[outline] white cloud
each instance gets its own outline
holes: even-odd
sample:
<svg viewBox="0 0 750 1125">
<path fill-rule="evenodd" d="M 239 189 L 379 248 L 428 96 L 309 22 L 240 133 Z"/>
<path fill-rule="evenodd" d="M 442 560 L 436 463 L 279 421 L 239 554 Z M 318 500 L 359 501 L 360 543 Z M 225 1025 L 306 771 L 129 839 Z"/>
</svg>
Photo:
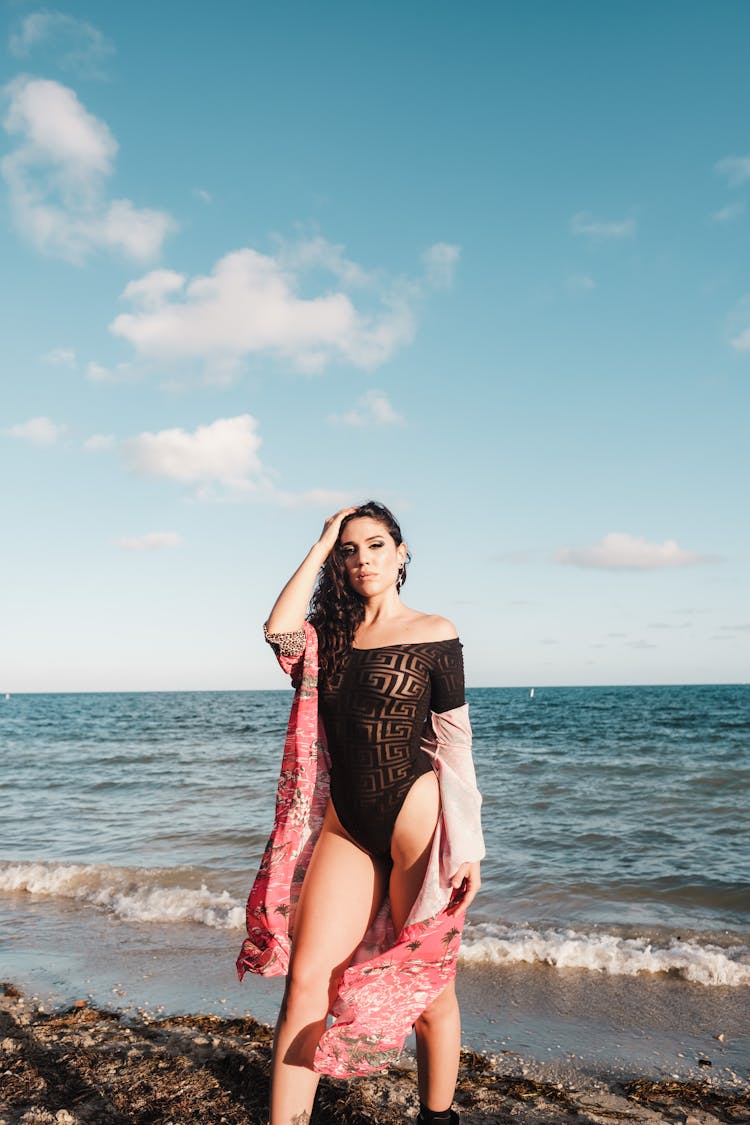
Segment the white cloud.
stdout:
<svg viewBox="0 0 750 1125">
<path fill-rule="evenodd" d="M 54 366 L 64 366 L 70 368 L 76 367 L 76 353 L 73 348 L 60 347 L 50 350 L 41 357 L 44 362 Z"/>
<path fill-rule="evenodd" d="M 98 383 L 113 383 L 123 381 L 131 376 L 133 371 L 133 365 L 129 363 L 123 362 L 118 364 L 113 368 L 108 368 L 94 361 L 90 361 L 86 367 L 86 376 L 91 382 Z"/>
<path fill-rule="evenodd" d="M 37 446 L 50 446 L 55 444 L 68 428 L 63 424 L 59 424 L 44 416 L 40 416 L 31 419 L 24 423 L 17 424 L 6 429 L 5 433 L 9 436 L 28 441 Z"/>
<path fill-rule="evenodd" d="M 262 473 L 262 466 L 258 455 L 261 442 L 256 419 L 249 414 L 221 419 L 190 432 L 177 428 L 142 434 L 123 443 L 123 451 L 128 468 L 141 475 L 163 477 L 190 484 L 203 485 L 217 483 L 231 489 L 245 490 L 253 487 Z"/>
<path fill-rule="evenodd" d="M 107 125 L 86 110 L 71 89 L 51 80 L 20 77 L 4 88 L 10 104 L 3 123 L 7 132 L 18 140 L 15 148 L 0 161 L 0 171 L 8 186 L 11 207 L 18 229 L 41 251 L 80 264 L 94 251 L 114 251 L 143 264 L 159 255 L 164 239 L 175 224 L 166 212 L 136 208 L 129 199 L 107 200 L 106 181 L 111 176 L 118 145 Z"/>
<path fill-rule="evenodd" d="M 297 493 L 279 488 L 274 481 L 275 474 L 263 466 L 258 452 L 262 443 L 256 418 L 246 414 L 200 426 L 191 432 L 177 428 L 142 434 L 118 444 L 127 467 L 139 475 L 167 478 L 192 487 L 193 493 L 199 500 L 238 501 L 252 500 L 287 507 L 312 506 L 333 510 L 351 502 L 351 497 L 342 491 L 313 488 Z"/>
<path fill-rule="evenodd" d="M 179 293 L 184 287 L 186 280 L 185 276 L 172 270 L 164 269 L 152 271 L 143 277 L 128 284 L 123 293 L 123 298 L 141 306 L 144 310 L 153 310 L 157 309 L 172 295 Z"/>
<path fill-rule="evenodd" d="M 117 251 L 139 263 L 149 262 L 160 255 L 165 237 L 177 227 L 174 221 L 167 213 L 149 209 L 137 209 L 129 199 L 120 199 L 111 202 L 105 214 L 101 216 L 98 225 L 92 226 L 91 233 L 102 248 Z"/>
<path fill-rule="evenodd" d="M 736 336 L 730 339 L 730 344 L 736 351 L 746 351 L 750 350 L 750 328 L 746 328 Z"/>
<path fill-rule="evenodd" d="M 673 539 L 659 543 L 651 543 L 644 539 L 625 533 L 608 533 L 600 542 L 589 547 L 560 549 L 555 558 L 561 564 L 593 569 L 652 570 L 682 567 L 698 563 L 715 562 L 717 556 L 704 556 L 682 549 Z"/>
<path fill-rule="evenodd" d="M 114 46 L 100 31 L 88 22 L 58 11 L 43 10 L 31 13 L 24 18 L 19 31 L 11 35 L 9 43 L 11 53 L 20 58 L 26 58 L 36 49 L 51 41 L 58 53 L 59 63 L 62 68 L 73 71 L 82 77 L 97 78 L 104 77 L 105 65 L 114 52 Z"/>
<path fill-rule="evenodd" d="M 355 407 L 341 415 L 331 415 L 328 420 L 333 424 L 354 427 L 404 425 L 404 418 L 395 411 L 385 393 L 379 390 L 371 389 L 366 392 L 358 401 Z"/>
<path fill-rule="evenodd" d="M 89 186 L 95 176 L 108 176 L 119 146 L 106 124 L 88 112 L 71 89 L 55 81 L 24 76 L 15 80 L 4 88 L 11 102 L 3 124 L 10 135 L 21 135 L 21 145 L 34 150 L 23 154 L 28 162 L 34 156 L 55 166 L 55 172 L 64 195 Z"/>
<path fill-rule="evenodd" d="M 452 285 L 461 250 L 460 246 L 444 243 L 436 243 L 427 249 L 422 256 L 425 272 L 425 276 L 428 284 L 437 289 L 447 289 Z"/>
<path fill-rule="evenodd" d="M 174 548 L 181 545 L 183 541 L 178 534 L 171 532 L 151 532 L 138 537 L 124 537 L 115 541 L 118 546 L 125 550 L 138 552 L 158 550 L 168 548 Z"/>
<path fill-rule="evenodd" d="M 94 382 L 106 382 L 113 381 L 113 377 L 111 371 L 93 360 L 87 364 L 86 371 L 87 378 Z"/>
<path fill-rule="evenodd" d="M 590 276 L 585 274 L 576 273 L 568 276 L 565 280 L 564 285 L 567 292 L 572 294 L 588 292 L 595 288 L 596 283 Z"/>
<path fill-rule="evenodd" d="M 344 258 L 340 248 L 315 238 L 292 248 L 283 245 L 276 257 L 248 248 L 231 252 L 218 261 L 210 275 L 187 280 L 169 271 L 155 271 L 128 285 L 123 296 L 136 306 L 135 311 L 118 315 L 109 327 L 114 335 L 128 340 L 141 356 L 160 361 L 202 361 L 210 372 L 232 373 L 246 356 L 265 351 L 307 373 L 319 372 L 331 362 L 347 362 L 361 368 L 371 369 L 385 362 L 397 348 L 411 341 L 415 330 L 414 304 L 420 292 L 413 284 L 376 278 Z M 314 268 L 335 274 L 342 289 L 317 296 L 301 296 L 301 273 Z M 343 287 L 370 287 L 359 310 Z"/>
<path fill-rule="evenodd" d="M 750 156 L 732 156 L 724 158 L 716 163 L 715 170 L 720 174 L 726 177 L 730 186 L 738 186 L 750 179 Z"/>
<path fill-rule="evenodd" d="M 734 220 L 744 213 L 745 207 L 743 201 L 736 201 L 711 214 L 711 220 L 717 223 L 725 224 Z"/>
<path fill-rule="evenodd" d="M 278 236 L 274 240 L 278 247 L 277 259 L 282 269 L 289 272 L 302 273 L 316 269 L 334 275 L 346 288 L 361 288 L 377 284 L 380 279 L 378 271 L 367 272 L 361 265 L 346 257 L 344 245 L 330 243 L 320 235 L 307 238 L 303 238 L 295 242 L 290 242 Z"/>
<path fill-rule="evenodd" d="M 199 188 L 195 188 L 193 191 L 194 196 L 199 199 L 203 202 L 207 204 L 211 203 L 213 198 L 210 192 L 204 189 Z"/>
<path fill-rule="evenodd" d="M 115 439 L 113 435 L 95 434 L 84 441 L 84 448 L 90 451 L 103 451 L 113 448 L 115 444 Z"/>
<path fill-rule="evenodd" d="M 601 240 L 629 238 L 635 234 L 636 226 L 635 220 L 631 218 L 617 221 L 604 221 L 596 220 L 588 212 L 580 212 L 572 217 L 570 225 L 571 232 L 576 235 L 582 235 Z"/>
</svg>

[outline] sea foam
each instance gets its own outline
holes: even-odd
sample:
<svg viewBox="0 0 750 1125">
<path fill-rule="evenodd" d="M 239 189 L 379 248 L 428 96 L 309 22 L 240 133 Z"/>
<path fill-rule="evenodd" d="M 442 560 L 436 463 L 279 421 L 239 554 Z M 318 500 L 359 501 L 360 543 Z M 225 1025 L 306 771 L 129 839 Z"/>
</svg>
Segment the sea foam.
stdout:
<svg viewBox="0 0 750 1125">
<path fill-rule="evenodd" d="M 588 970 L 615 976 L 670 973 L 691 982 L 709 986 L 750 986 L 750 947 L 738 943 L 721 946 L 693 934 L 689 939 L 664 934 L 659 940 L 599 931 L 586 932 L 567 928 L 538 928 L 497 922 L 467 924 L 459 960 L 472 965 L 546 964 L 556 968 Z M 198 874 L 187 869 L 121 867 L 43 862 L 0 863 L 0 893 L 27 893 L 37 897 L 62 898 L 101 908 L 124 920 L 139 923 L 177 924 L 194 923 L 217 929 L 244 929 L 245 903 L 227 890 L 211 890 Z M 182 876 L 197 885 L 175 885 Z"/>
<path fill-rule="evenodd" d="M 750 949 L 741 943 L 724 947 L 694 937 L 689 940 L 665 935 L 661 943 L 639 937 L 625 937 L 605 932 L 582 932 L 571 929 L 555 928 L 540 929 L 491 923 L 480 923 L 466 928 L 460 957 L 464 962 L 474 964 L 544 963 L 559 968 L 587 969 L 615 976 L 633 976 L 643 973 L 671 973 L 691 982 L 711 986 L 750 986 Z"/>
<path fill-rule="evenodd" d="M 35 896 L 71 899 L 107 909 L 120 918 L 137 922 L 166 924 L 184 922 L 196 923 L 219 929 L 242 929 L 245 922 L 244 903 L 233 897 L 227 890 L 211 891 L 203 881 L 198 887 L 172 885 L 176 873 L 169 869 L 140 869 L 95 865 L 39 863 L 0 864 L 0 892 L 26 892 Z"/>
</svg>

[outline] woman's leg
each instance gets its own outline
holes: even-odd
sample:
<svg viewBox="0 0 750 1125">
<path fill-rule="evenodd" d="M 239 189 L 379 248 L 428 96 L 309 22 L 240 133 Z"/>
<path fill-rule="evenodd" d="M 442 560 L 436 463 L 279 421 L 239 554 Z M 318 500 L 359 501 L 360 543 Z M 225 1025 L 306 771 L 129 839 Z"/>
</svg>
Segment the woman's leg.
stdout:
<svg viewBox="0 0 750 1125">
<path fill-rule="evenodd" d="M 309 1120 L 318 1080 L 312 1066 L 315 1050 L 326 1025 L 326 1018 L 340 978 L 379 907 L 385 890 L 385 866 L 379 865 L 349 838 L 330 804 L 323 827 L 308 868 L 295 916 L 291 958 L 285 993 L 276 1029 L 272 1067 L 270 1125 L 305 1125 Z"/>
<path fill-rule="evenodd" d="M 449 1109 L 453 1100 L 458 1073 L 460 1053 L 460 1015 L 454 981 L 451 981 L 433 1002 L 419 1017 L 415 1025 L 417 1045 L 418 1080 L 420 1101 L 426 1107 L 436 1112 Z"/>
<path fill-rule="evenodd" d="M 393 867 L 390 880 L 390 897 L 394 926 L 397 933 L 403 926 L 424 880 L 434 834 L 440 812 L 439 786 L 435 774 L 431 772 L 420 776 L 412 786 L 399 813 L 394 829 L 392 844 Z M 418 1018 L 416 1025 L 418 1076 L 420 1100 L 425 1107 L 437 1112 L 449 1109 L 453 1099 L 458 1071 L 460 1048 L 460 1016 L 453 981 Z"/>
</svg>

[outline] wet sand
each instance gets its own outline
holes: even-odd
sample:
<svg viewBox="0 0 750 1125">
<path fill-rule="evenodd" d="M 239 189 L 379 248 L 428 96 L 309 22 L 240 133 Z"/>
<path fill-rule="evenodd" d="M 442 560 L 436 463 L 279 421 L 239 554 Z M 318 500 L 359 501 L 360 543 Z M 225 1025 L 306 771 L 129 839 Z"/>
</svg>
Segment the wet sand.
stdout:
<svg viewBox="0 0 750 1125">
<path fill-rule="evenodd" d="M 228 1019 L 213 1015 L 175 1016 L 163 1019 L 99 1009 L 82 1000 L 65 1010 L 46 1011 L 6 983 L 0 996 L 0 1125 L 265 1125 L 271 1030 L 250 1018 Z M 740 1075 L 717 1078 L 709 1073 L 701 1081 L 654 1081 L 649 1078 L 569 1073 L 556 1079 L 544 1075 L 539 1067 L 510 1052 L 488 1055 L 463 1051 L 456 1100 L 463 1125 L 517 1122 L 527 1125 L 585 1125 L 608 1123 L 670 1122 L 691 1125 L 750 1122 L 750 1085 Z M 345 1082 L 322 1079 L 312 1125 L 394 1125 L 416 1118 L 417 1101 L 414 1065 L 407 1056 L 403 1064 L 374 1077 Z"/>
</svg>

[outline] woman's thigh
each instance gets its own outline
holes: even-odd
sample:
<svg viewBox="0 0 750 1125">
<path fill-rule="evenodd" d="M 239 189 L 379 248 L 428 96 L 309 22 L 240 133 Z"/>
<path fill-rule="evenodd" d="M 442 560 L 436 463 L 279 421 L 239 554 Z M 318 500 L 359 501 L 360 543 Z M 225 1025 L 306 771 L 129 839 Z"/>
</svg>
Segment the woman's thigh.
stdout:
<svg viewBox="0 0 750 1125">
<path fill-rule="evenodd" d="M 430 854 L 432 842 L 440 814 L 440 796 L 438 780 L 434 772 L 430 770 L 415 780 L 406 797 L 395 823 L 391 844 L 392 868 L 389 888 L 392 916 L 396 933 L 402 928 L 423 883 Z"/>
<path fill-rule="evenodd" d="M 291 984 L 323 988 L 330 994 L 352 957 L 382 902 L 386 885 L 385 865 L 376 861 L 354 843 L 339 823 L 333 807 L 329 804 L 322 830 L 309 864 L 295 915 L 289 976 Z"/>
</svg>

